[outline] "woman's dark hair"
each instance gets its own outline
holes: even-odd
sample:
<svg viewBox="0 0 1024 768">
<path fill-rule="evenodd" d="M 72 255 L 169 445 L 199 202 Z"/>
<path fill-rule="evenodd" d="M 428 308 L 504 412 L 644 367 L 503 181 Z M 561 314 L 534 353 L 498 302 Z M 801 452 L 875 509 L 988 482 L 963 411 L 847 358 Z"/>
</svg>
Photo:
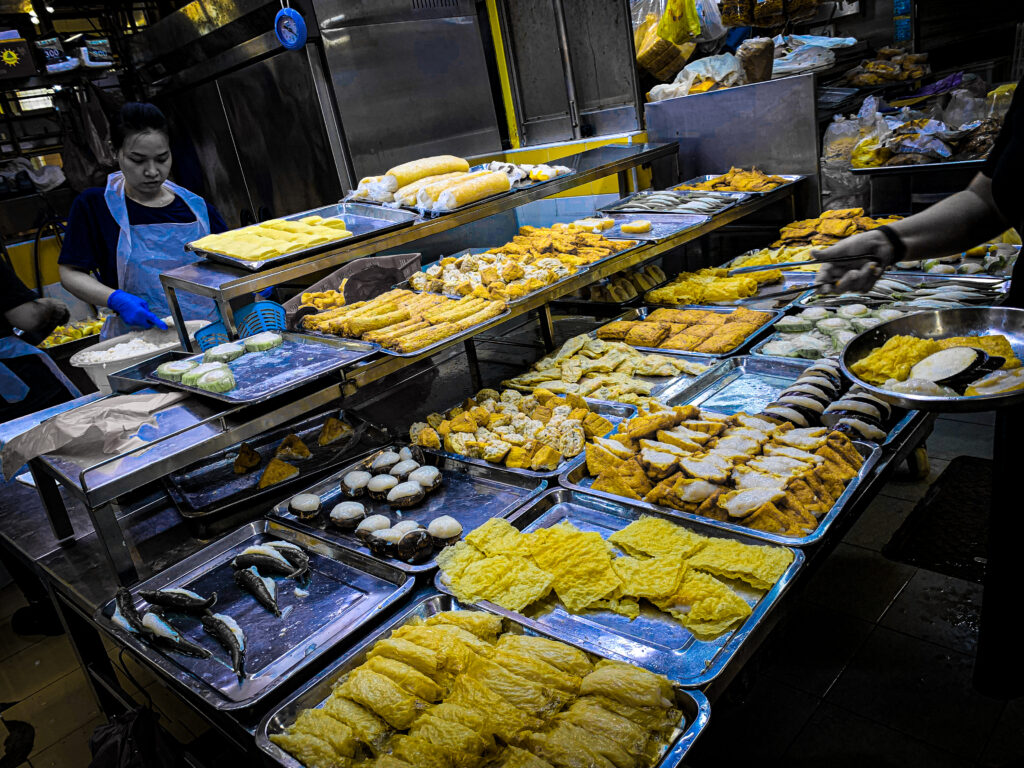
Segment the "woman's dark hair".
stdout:
<svg viewBox="0 0 1024 768">
<path fill-rule="evenodd" d="M 127 102 L 122 107 L 117 118 L 111 127 L 111 138 L 115 151 L 119 151 L 128 137 L 135 134 L 152 131 L 157 131 L 168 135 L 168 126 L 166 118 L 160 109 L 151 103 L 139 102 Z"/>
</svg>

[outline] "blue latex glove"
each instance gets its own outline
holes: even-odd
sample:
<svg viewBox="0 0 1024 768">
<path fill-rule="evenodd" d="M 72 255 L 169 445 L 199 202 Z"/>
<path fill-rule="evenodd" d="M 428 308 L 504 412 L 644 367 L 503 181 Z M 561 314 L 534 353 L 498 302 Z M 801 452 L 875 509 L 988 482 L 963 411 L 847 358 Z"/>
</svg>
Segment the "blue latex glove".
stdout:
<svg viewBox="0 0 1024 768">
<path fill-rule="evenodd" d="M 164 322 L 149 310 L 148 304 L 144 299 L 121 290 L 115 290 L 108 299 L 107 306 L 118 314 L 128 325 L 145 328 L 158 328 L 165 331 L 167 327 Z"/>
</svg>

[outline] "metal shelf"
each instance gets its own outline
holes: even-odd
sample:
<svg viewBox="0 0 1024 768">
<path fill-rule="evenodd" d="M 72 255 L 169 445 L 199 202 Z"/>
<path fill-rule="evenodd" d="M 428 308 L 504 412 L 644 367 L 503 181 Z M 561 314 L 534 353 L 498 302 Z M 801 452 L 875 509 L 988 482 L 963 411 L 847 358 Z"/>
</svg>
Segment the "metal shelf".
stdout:
<svg viewBox="0 0 1024 768">
<path fill-rule="evenodd" d="M 251 273 L 206 261 L 200 261 L 160 275 L 172 312 L 180 320 L 180 311 L 176 297 L 177 291 L 208 297 L 216 301 L 230 333 L 235 335 L 230 299 L 337 267 L 357 258 L 387 250 L 470 223 L 617 173 L 623 174 L 632 168 L 658 160 L 677 158 L 678 147 L 674 144 L 635 144 L 631 145 L 608 145 L 559 159 L 556 163 L 572 168 L 575 172 L 540 185 L 472 205 L 454 213 L 428 219 L 421 218 L 408 227 L 348 246 L 342 246 L 332 251 L 259 272 Z M 620 176 L 620 193 L 626 195 L 625 178 Z"/>
</svg>

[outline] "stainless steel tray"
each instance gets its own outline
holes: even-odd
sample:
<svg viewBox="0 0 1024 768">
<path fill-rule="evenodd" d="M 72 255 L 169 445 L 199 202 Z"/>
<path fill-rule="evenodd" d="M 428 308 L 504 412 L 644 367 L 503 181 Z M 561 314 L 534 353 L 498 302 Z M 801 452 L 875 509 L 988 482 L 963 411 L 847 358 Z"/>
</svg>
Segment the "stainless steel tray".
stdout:
<svg viewBox="0 0 1024 768">
<path fill-rule="evenodd" d="M 423 448 L 423 452 L 441 457 L 456 459 L 462 462 L 483 467 L 491 467 L 500 466 L 507 471 L 528 477 L 540 479 L 547 479 L 554 478 L 570 464 L 572 460 L 563 460 L 556 469 L 549 471 L 537 471 L 528 469 L 510 468 L 490 463 L 483 459 L 473 458 L 451 453 L 438 449 Z M 624 419 L 630 418 L 636 415 L 637 411 L 635 406 L 622 403 L 588 399 L 587 401 L 592 411 L 597 413 L 610 421 L 614 426 Z"/>
<path fill-rule="evenodd" d="M 911 285 L 918 285 L 926 283 L 933 283 L 937 286 L 944 285 L 961 284 L 968 288 L 989 289 L 1003 297 L 997 304 L 1003 301 L 1010 288 L 1010 279 L 1001 276 L 975 275 L 946 275 L 918 274 L 898 272 L 887 272 L 882 277 L 899 281 Z M 823 300 L 813 301 L 814 292 L 802 295 L 795 306 L 823 306 L 828 308 L 853 303 L 864 303 L 870 306 L 891 306 L 901 309 L 909 306 L 894 300 L 874 299 L 862 293 L 828 297 Z M 844 296 L 849 296 L 849 300 L 843 300 Z M 915 310 L 914 306 L 908 309 Z"/>
<path fill-rule="evenodd" d="M 155 576 L 133 587 L 132 591 L 184 587 L 206 596 L 215 591 L 219 596 L 213 610 L 233 616 L 246 634 L 246 677 L 240 685 L 221 646 L 203 630 L 197 618 L 168 613 L 173 624 L 187 639 L 210 650 L 215 655 L 205 661 L 154 648 L 111 622 L 115 601 L 111 600 L 97 609 L 96 620 L 124 645 L 153 664 L 163 674 L 191 691 L 217 710 L 247 709 L 271 694 L 292 676 L 330 651 L 332 647 L 405 596 L 414 587 L 414 579 L 405 572 L 323 539 L 314 532 L 303 531 L 279 522 L 262 520 L 243 526 Z M 310 555 L 311 579 L 306 597 L 293 595 L 293 581 L 278 578 L 278 597 L 283 617 L 277 618 L 234 584 L 230 559 L 249 546 L 277 539 L 300 544 Z M 145 602 L 135 597 L 137 607 Z"/>
<path fill-rule="evenodd" d="M 1024 360 L 1024 310 L 1012 308 L 972 307 L 959 309 L 919 312 L 884 323 L 861 334 L 849 342 L 840 358 L 844 374 L 853 381 L 892 404 L 905 408 L 944 412 L 975 412 L 993 410 L 1018 404 L 1024 402 L 1024 389 L 994 395 L 949 397 L 894 393 L 861 380 L 851 372 L 849 367 L 894 336 L 905 335 L 927 339 L 940 339 L 958 336 L 970 336 L 1000 334 L 1006 337 L 1017 357 Z"/>
<path fill-rule="evenodd" d="M 775 175 L 787 180 L 786 183 L 780 185 L 774 189 L 763 192 L 747 191 L 743 193 L 754 196 L 763 196 L 784 188 L 789 186 L 807 177 L 805 175 L 793 174 L 773 174 L 769 173 L 768 175 Z M 701 175 L 690 179 L 670 188 L 673 191 L 683 191 L 686 186 L 705 182 L 724 175 L 724 173 Z M 707 191 L 725 192 L 740 191 L 738 190 L 709 190 Z"/>
<path fill-rule="evenodd" d="M 503 517 L 541 493 L 549 486 L 546 480 L 527 477 L 496 465 L 478 466 L 459 458 L 439 456 L 425 453 L 419 456 L 421 463 L 436 466 L 441 469 L 444 482 L 440 488 L 426 496 L 423 502 L 407 510 L 396 510 L 387 503 L 373 500 L 367 495 L 355 500 L 365 505 L 368 514 L 384 514 L 395 520 L 414 520 L 426 526 L 433 518 L 443 515 L 452 516 L 462 524 L 464 533 L 470 531 L 492 517 Z M 341 493 L 339 485 L 341 478 L 350 471 L 366 469 L 380 451 L 374 452 L 352 463 L 307 490 L 321 497 L 322 513 L 316 523 L 308 524 L 298 520 L 288 509 L 288 502 L 284 501 L 275 506 L 271 515 L 299 528 L 315 530 L 317 535 L 338 545 L 373 557 L 368 549 L 352 534 L 341 531 L 326 521 L 332 506 L 350 499 Z M 374 558 L 407 572 L 422 573 L 436 569 L 436 559 L 413 565 L 394 558 Z M 392 449 L 396 451 L 402 446 L 394 445 Z"/>
<path fill-rule="evenodd" d="M 578 646 L 590 652 L 632 663 L 663 675 L 688 689 L 703 686 L 718 676 L 782 595 L 803 563 L 804 557 L 800 551 L 792 550 L 794 559 L 777 583 L 765 593 L 737 580 L 727 582 L 754 610 L 740 626 L 709 641 L 700 641 L 671 616 L 647 605 L 643 606 L 639 617 L 633 620 L 607 610 L 591 611 L 577 615 L 567 612 L 558 600 L 546 600 L 528 607 L 520 620 L 527 626 Z M 765 543 L 739 530 L 722 531 L 702 524 L 701 519 L 686 522 L 657 508 L 619 499 L 614 501 L 574 490 L 553 489 L 508 520 L 514 527 L 528 532 L 567 521 L 584 531 L 596 531 L 605 538 L 643 516 L 663 518 L 699 535 L 733 539 L 753 546 Z M 508 616 L 521 616 L 487 603 L 481 603 L 489 610 Z M 434 581 L 439 590 L 446 591 L 440 571 Z"/>
<path fill-rule="evenodd" d="M 209 260 L 252 271 L 258 270 L 343 247 L 359 241 L 407 226 L 419 217 L 413 212 L 356 202 L 340 202 L 330 205 L 294 214 L 281 218 L 292 221 L 316 214 L 324 218 L 343 218 L 349 231 L 353 233 L 352 237 L 312 246 L 263 260 L 246 260 L 204 249 L 196 248 L 190 243 L 184 247 Z"/>
<path fill-rule="evenodd" d="M 728 204 L 711 214 L 706 214 L 713 217 L 750 198 L 749 193 L 737 192 L 726 192 L 695 190 L 684 190 L 672 189 L 670 190 L 644 190 L 634 193 L 598 209 L 601 213 L 629 213 L 639 216 L 653 215 L 651 216 L 679 215 L 675 212 L 664 211 L 621 211 L 622 208 L 628 206 L 630 202 L 640 201 L 644 198 L 661 191 L 667 191 L 682 195 L 688 194 L 719 197 L 725 200 L 732 200 Z"/>
<path fill-rule="evenodd" d="M 864 459 L 857 477 L 850 481 L 832 507 L 819 521 L 817 528 L 805 537 L 786 536 L 752 529 L 725 521 L 719 521 L 693 514 L 641 501 L 628 500 L 605 492 L 593 490 L 591 486 L 594 478 L 587 476 L 585 457 L 577 460 L 559 476 L 559 484 L 565 488 L 589 494 L 618 503 L 629 504 L 639 510 L 659 512 L 663 516 L 700 523 L 725 531 L 731 531 L 774 544 L 795 547 L 809 546 L 820 541 L 834 522 L 852 500 L 862 482 L 873 472 L 882 452 L 879 446 L 859 441 L 852 441 Z"/>
<path fill-rule="evenodd" d="M 228 392 L 216 393 L 164 379 L 155 374 L 159 365 L 172 360 L 195 360 L 202 363 L 203 353 L 193 355 L 174 351 L 166 352 L 115 373 L 109 377 L 126 384 L 134 382 L 148 386 L 159 384 L 234 405 L 258 403 L 377 353 L 378 346 L 358 341 L 286 332 L 282 332 L 283 344 L 265 352 L 247 353 L 228 364 L 236 380 L 236 387 Z"/>
<path fill-rule="evenodd" d="M 648 218 L 646 214 L 630 213 L 610 213 L 609 217 L 616 221 L 616 225 L 603 231 L 603 235 L 611 239 L 628 239 L 652 242 L 660 241 L 674 236 L 682 232 L 703 225 L 712 219 L 711 215 L 681 214 L 659 214 L 653 218 Z M 650 231 L 639 233 L 626 233 L 621 230 L 622 224 L 642 219 L 649 220 L 651 224 Z"/>
<path fill-rule="evenodd" d="M 815 277 L 814 273 L 790 272 L 783 272 L 782 283 L 763 284 L 758 285 L 758 292 L 753 296 L 732 301 L 715 302 L 709 305 L 731 307 L 743 306 L 749 309 L 760 309 L 785 311 L 792 307 L 809 293 L 813 291 L 813 282 Z M 795 295 L 787 295 L 777 300 L 772 299 L 772 294 L 778 292 L 801 286 L 806 284 L 807 292 Z M 648 300 L 646 306 L 655 308 L 662 307 L 678 309 L 686 308 L 685 305 L 652 302 Z M 662 287 L 669 284 L 670 280 L 656 287 Z"/>
<path fill-rule="evenodd" d="M 944 171 L 980 169 L 984 166 L 985 158 L 965 160 L 952 160 L 910 165 L 890 166 L 852 167 L 846 168 L 851 174 L 876 176 L 874 175 L 891 176 L 917 174 L 930 171 Z"/>
<path fill-rule="evenodd" d="M 183 517 L 187 519 L 198 519 L 226 513 L 238 504 L 254 508 L 320 476 L 359 453 L 387 443 L 391 439 L 386 429 L 369 423 L 353 412 L 340 411 L 336 407 L 280 427 L 245 442 L 263 457 L 264 463 L 248 474 L 239 475 L 234 472 L 233 465 L 241 443 L 164 477 L 164 482 L 169 494 Z M 312 455 L 307 460 L 287 459 L 301 471 L 295 477 L 264 489 L 258 489 L 258 482 L 266 462 L 272 458 L 279 442 L 290 433 L 294 433 L 307 445 Z M 324 422 L 332 416 L 350 423 L 354 430 L 349 437 L 327 446 L 318 446 L 317 438 Z"/>
<path fill-rule="evenodd" d="M 995 273 L 987 272 L 978 273 L 973 275 L 963 274 L 945 275 L 925 272 L 921 269 L 901 269 L 895 264 L 889 268 L 889 276 L 899 280 L 901 276 L 920 275 L 938 279 L 953 279 L 967 277 L 985 277 L 1007 279 L 1012 277 L 1013 265 L 1007 265 Z M 965 257 L 961 252 L 959 261 L 951 263 L 954 266 L 962 266 L 965 262 Z M 1021 245 L 1012 245 L 1018 257 L 1021 249 Z M 968 262 L 978 262 L 978 258 L 967 259 Z M 917 260 L 921 263 L 926 260 Z"/>
<path fill-rule="evenodd" d="M 377 642 L 389 636 L 392 631 L 412 621 L 422 620 L 441 612 L 467 609 L 449 595 L 428 592 L 406 610 L 375 632 L 357 647 L 348 652 L 279 706 L 267 714 L 255 729 L 256 745 L 267 755 L 271 762 L 290 768 L 302 768 L 301 764 L 270 741 L 269 736 L 281 732 L 293 723 L 300 711 L 320 706 L 330 695 L 335 684 L 344 676 L 365 662 L 368 653 Z M 683 714 L 680 726 L 670 739 L 668 746 L 655 768 L 679 768 L 685 756 L 709 721 L 710 709 L 707 699 L 699 690 L 686 690 L 678 686 L 675 690 L 675 706 Z M 502 616 L 504 631 L 520 634 L 537 635 L 574 645 L 573 641 L 568 641 L 515 615 L 487 606 L 468 608 L 474 610 L 489 610 Z M 591 654 L 603 658 L 614 658 L 611 654 L 599 651 Z"/>
<path fill-rule="evenodd" d="M 816 361 L 807 359 L 774 357 L 763 355 L 728 358 L 693 382 L 682 381 L 666 387 L 659 392 L 657 399 L 669 406 L 691 404 L 727 415 L 742 411 L 755 415 L 773 401 Z M 900 437 L 915 416 L 915 411 L 910 411 L 898 419 L 881 445 L 887 446 Z"/>
<path fill-rule="evenodd" d="M 749 335 L 731 350 L 717 354 L 652 347 L 634 346 L 641 351 L 672 356 L 691 356 L 711 360 L 715 360 L 728 357 L 735 354 L 756 339 L 766 334 L 778 319 L 783 316 L 784 312 L 780 310 L 760 309 L 756 310 L 772 316 L 770 320 Z M 715 305 L 678 305 L 670 308 L 683 310 L 688 309 L 711 311 L 720 314 L 729 314 L 734 311 L 736 307 Z M 628 313 L 620 320 L 643 320 L 652 312 L 648 306 L 636 308 L 632 313 Z M 596 339 L 597 329 L 591 333 Z"/>
</svg>

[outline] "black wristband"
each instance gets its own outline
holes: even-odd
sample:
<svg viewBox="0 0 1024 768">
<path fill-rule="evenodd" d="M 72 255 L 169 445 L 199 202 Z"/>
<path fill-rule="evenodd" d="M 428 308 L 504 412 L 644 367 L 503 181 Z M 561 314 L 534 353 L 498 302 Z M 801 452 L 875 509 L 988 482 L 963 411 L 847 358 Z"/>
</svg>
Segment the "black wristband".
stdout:
<svg viewBox="0 0 1024 768">
<path fill-rule="evenodd" d="M 881 233 L 889 240 L 894 252 L 892 263 L 900 262 L 906 256 L 907 248 L 904 242 L 897 232 L 896 232 L 888 225 L 883 225 L 874 229 Z"/>
</svg>

